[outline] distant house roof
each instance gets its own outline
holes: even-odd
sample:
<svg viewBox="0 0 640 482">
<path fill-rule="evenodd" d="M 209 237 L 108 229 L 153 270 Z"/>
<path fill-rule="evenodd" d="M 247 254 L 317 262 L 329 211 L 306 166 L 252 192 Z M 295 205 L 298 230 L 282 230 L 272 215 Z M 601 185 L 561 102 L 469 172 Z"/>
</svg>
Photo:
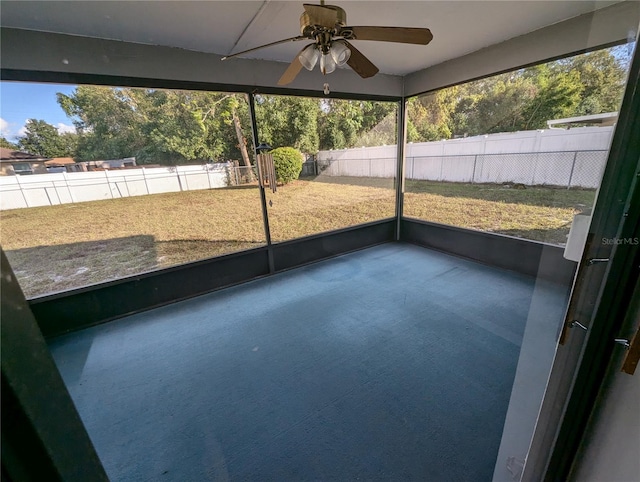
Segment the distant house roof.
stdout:
<svg viewBox="0 0 640 482">
<path fill-rule="evenodd" d="M 24 152 L 8 148 L 0 148 L 0 162 L 30 161 L 45 161 L 49 159 L 45 157 Z"/>
<path fill-rule="evenodd" d="M 45 165 L 50 166 L 62 166 L 72 164 L 76 164 L 76 163 L 73 158 L 69 157 L 58 157 L 54 158 L 50 159 L 52 160 L 45 161 Z"/>
<path fill-rule="evenodd" d="M 587 124 L 603 126 L 610 126 L 616 124 L 618 117 L 618 112 L 608 112 L 610 113 L 605 113 L 567 118 L 562 119 L 548 120 L 547 124 L 549 128 L 555 126 L 564 125 L 568 127 L 568 128 L 575 125 L 582 125 Z"/>
</svg>

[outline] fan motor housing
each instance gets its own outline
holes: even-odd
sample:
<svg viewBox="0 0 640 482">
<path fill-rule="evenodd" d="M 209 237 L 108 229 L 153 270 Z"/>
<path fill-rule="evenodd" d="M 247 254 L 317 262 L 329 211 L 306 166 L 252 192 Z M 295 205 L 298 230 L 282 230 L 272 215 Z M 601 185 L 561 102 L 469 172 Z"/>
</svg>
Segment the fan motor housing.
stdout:
<svg viewBox="0 0 640 482">
<path fill-rule="evenodd" d="M 300 17 L 301 33 L 304 36 L 312 36 L 315 31 L 319 28 L 321 29 L 332 30 L 322 26 L 305 11 Z M 325 5 L 322 7 L 331 9 L 335 11 L 337 19 L 334 27 L 338 27 L 346 25 L 346 14 L 345 10 L 338 6 L 330 5 Z"/>
</svg>

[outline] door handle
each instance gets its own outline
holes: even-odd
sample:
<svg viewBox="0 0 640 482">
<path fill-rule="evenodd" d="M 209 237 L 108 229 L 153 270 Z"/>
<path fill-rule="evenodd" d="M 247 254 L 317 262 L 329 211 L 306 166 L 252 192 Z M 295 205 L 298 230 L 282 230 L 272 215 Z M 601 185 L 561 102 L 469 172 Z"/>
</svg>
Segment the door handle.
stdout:
<svg viewBox="0 0 640 482">
<path fill-rule="evenodd" d="M 639 328 L 632 339 L 629 343 L 623 363 L 621 371 L 628 374 L 632 375 L 634 374 L 640 358 L 640 328 Z"/>
<path fill-rule="evenodd" d="M 585 262 L 585 258 L 589 250 L 593 238 L 593 234 L 589 232 L 583 252 L 583 261 L 578 265 L 578 269 L 572 291 L 570 297 L 569 304 L 566 311 L 565 318 L 560 335 L 558 343 L 563 346 L 566 342 L 569 334 L 569 329 L 579 325 L 581 327 L 585 326 L 576 319 L 576 314 L 578 302 L 582 289 L 586 275 L 586 268 L 589 264 Z"/>
</svg>

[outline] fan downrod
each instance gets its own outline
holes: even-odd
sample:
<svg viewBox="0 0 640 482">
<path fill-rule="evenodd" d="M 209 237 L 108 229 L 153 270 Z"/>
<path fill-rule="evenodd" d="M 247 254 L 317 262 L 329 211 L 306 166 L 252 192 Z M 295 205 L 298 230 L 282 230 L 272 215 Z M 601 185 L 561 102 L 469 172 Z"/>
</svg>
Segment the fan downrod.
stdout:
<svg viewBox="0 0 640 482">
<path fill-rule="evenodd" d="M 314 18 L 306 11 L 303 12 L 300 18 L 300 27 L 301 35 L 308 37 L 313 37 L 318 30 L 325 30 L 329 31 L 333 34 L 337 34 L 341 27 L 346 25 L 347 18 L 345 10 L 339 6 L 331 5 L 323 5 L 323 8 L 330 9 L 335 12 L 336 19 L 335 24 L 331 27 L 323 26 L 323 22 L 318 19 Z"/>
</svg>

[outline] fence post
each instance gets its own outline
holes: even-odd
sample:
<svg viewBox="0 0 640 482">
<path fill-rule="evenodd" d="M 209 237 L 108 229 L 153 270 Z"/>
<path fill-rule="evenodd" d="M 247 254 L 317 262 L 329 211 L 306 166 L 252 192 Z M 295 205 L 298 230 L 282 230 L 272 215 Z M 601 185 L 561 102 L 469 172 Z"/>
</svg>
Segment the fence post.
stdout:
<svg viewBox="0 0 640 482">
<path fill-rule="evenodd" d="M 43 188 L 47 198 L 50 206 L 53 206 L 53 204 L 50 197 L 46 186 Z"/>
<path fill-rule="evenodd" d="M 143 166 L 142 168 L 143 180 L 144 180 L 146 191 L 147 189 L 147 195 L 151 194 L 150 193 L 149 189 L 145 172 L 145 168 Z"/>
<path fill-rule="evenodd" d="M 127 197 L 131 197 L 131 196 L 127 181 L 127 176 L 125 173 L 124 180 L 124 181 L 127 193 Z"/>
<path fill-rule="evenodd" d="M 57 187 L 55 179 L 53 182 L 52 180 L 53 187 L 56 194 L 58 200 L 58 204 L 62 204 L 62 201 L 59 193 Z"/>
<path fill-rule="evenodd" d="M 65 181 L 65 184 L 69 193 L 71 203 L 75 203 L 76 201 L 74 198 L 72 190 L 71 191 L 70 187 L 67 174 L 66 172 L 63 172 L 63 177 Z"/>
<path fill-rule="evenodd" d="M 113 193 L 111 189 L 110 183 L 109 181 L 108 170 L 105 170 L 105 176 L 107 183 L 107 187 L 112 200 L 113 199 L 114 199 Z"/>
<path fill-rule="evenodd" d="M 208 183 L 209 189 L 212 189 L 211 181 L 210 176 L 209 163 L 207 163 L 206 165 L 205 163 L 205 168 L 207 176 Z"/>
<path fill-rule="evenodd" d="M 123 198 L 125 196 L 123 196 L 117 181 L 115 181 L 115 186 L 119 196 L 119 198 Z"/>
<path fill-rule="evenodd" d="M 477 163 L 477 159 L 478 155 L 476 154 L 475 153 L 474 158 L 473 170 L 471 182 L 473 185 L 475 182 L 476 167 Z"/>
<path fill-rule="evenodd" d="M 181 193 L 183 190 L 182 185 L 178 169 L 177 165 L 176 167 L 176 173 L 179 186 Z"/>
<path fill-rule="evenodd" d="M 578 151 L 576 151 L 575 150 L 572 164 L 569 178 L 567 186 L 568 191 L 570 189 L 573 175 L 575 167 Z"/>
<path fill-rule="evenodd" d="M 23 188 L 19 180 L 19 174 L 15 174 L 17 184 L 22 195 L 24 201 L 27 208 L 30 207 L 27 200 L 26 196 L 23 190 Z"/>
</svg>

